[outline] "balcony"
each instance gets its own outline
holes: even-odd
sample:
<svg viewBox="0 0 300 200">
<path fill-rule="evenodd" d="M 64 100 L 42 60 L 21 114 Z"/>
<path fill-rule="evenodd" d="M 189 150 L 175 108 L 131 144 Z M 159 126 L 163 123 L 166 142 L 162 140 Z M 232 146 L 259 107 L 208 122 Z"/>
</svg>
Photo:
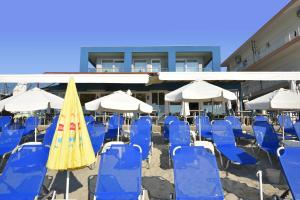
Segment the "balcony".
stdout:
<svg viewBox="0 0 300 200">
<path fill-rule="evenodd" d="M 239 56 L 236 56 L 231 67 L 231 71 L 236 71 L 243 70 L 250 66 L 250 65 L 254 64 L 260 60 L 273 52 L 286 44 L 299 37 L 300 37 L 300 27 L 299 25 L 297 26 L 292 26 L 285 30 L 279 33 L 277 37 L 271 39 L 268 38 L 263 41 L 258 41 L 252 40 L 250 46 L 253 47 Z"/>
</svg>

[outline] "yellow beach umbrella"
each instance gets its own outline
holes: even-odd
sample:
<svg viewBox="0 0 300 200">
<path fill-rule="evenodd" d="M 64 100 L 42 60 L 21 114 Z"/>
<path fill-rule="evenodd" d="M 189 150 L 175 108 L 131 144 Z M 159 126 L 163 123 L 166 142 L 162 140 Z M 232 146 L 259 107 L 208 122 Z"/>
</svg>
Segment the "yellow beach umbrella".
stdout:
<svg viewBox="0 0 300 200">
<path fill-rule="evenodd" d="M 80 102 L 77 91 L 74 79 L 72 77 L 68 84 L 66 94 L 64 100 L 63 106 L 59 117 L 58 122 L 52 142 L 51 146 L 48 160 L 47 164 L 47 168 L 53 170 L 67 170 L 66 193 L 66 199 L 68 199 L 69 194 L 69 170 L 79 169 L 83 167 L 88 166 L 95 162 L 95 156 L 89 136 Z"/>
</svg>

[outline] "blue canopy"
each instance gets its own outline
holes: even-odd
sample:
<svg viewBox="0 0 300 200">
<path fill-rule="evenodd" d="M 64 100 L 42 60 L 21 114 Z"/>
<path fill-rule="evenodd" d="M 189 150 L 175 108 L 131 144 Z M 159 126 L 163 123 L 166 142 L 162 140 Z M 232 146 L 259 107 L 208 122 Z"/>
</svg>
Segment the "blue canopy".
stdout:
<svg viewBox="0 0 300 200">
<path fill-rule="evenodd" d="M 101 155 L 100 165 L 97 180 L 96 189 L 95 193 L 96 199 L 107 200 L 130 200 L 137 199 L 141 193 L 142 189 L 141 168 L 142 170 L 142 159 L 140 150 L 136 147 L 131 145 L 124 144 L 122 145 L 112 145 L 106 152 Z"/>
<path fill-rule="evenodd" d="M 9 159 L 4 169 L 3 173 L 0 177 L 0 199 L 11 200 L 21 199 L 24 200 L 33 200 L 37 196 L 38 196 L 41 188 L 47 171 L 46 167 L 46 163 L 48 158 L 49 148 L 45 147 L 42 145 L 26 145 L 21 147 L 21 149 L 12 154 Z"/>
<path fill-rule="evenodd" d="M 220 180 L 218 168 L 215 156 L 202 147 L 183 147 L 176 150 L 173 160 L 174 164 L 174 180 L 175 184 L 176 200 L 223 200 L 224 198 L 221 182 Z"/>
</svg>

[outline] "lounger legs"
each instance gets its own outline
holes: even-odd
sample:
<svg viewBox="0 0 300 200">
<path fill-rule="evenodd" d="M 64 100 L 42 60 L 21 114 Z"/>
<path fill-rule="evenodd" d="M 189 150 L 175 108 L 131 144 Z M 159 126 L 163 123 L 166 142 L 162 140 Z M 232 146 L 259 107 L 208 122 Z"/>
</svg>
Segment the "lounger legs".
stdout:
<svg viewBox="0 0 300 200">
<path fill-rule="evenodd" d="M 272 167 L 272 162 L 270 154 L 267 152 L 266 152 L 270 163 Z"/>
</svg>

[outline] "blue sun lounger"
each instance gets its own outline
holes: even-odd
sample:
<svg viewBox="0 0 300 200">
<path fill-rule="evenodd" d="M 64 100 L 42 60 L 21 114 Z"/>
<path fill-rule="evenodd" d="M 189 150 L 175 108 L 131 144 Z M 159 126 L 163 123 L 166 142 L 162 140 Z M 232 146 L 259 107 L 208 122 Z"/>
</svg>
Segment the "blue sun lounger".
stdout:
<svg viewBox="0 0 300 200">
<path fill-rule="evenodd" d="M 300 139 L 300 121 L 298 121 L 300 120 L 296 121 L 294 125 L 295 133 L 297 136 L 299 141 Z"/>
<path fill-rule="evenodd" d="M 212 140 L 212 128 L 210 120 L 208 116 L 200 116 L 201 133 L 201 137 L 202 137 L 208 140 Z M 196 129 L 200 137 L 199 122 L 199 117 L 198 115 L 195 119 Z"/>
<path fill-rule="evenodd" d="M 256 121 L 264 121 L 268 122 L 269 121 L 267 116 L 259 115 L 255 116 L 254 116 L 253 120 Z"/>
<path fill-rule="evenodd" d="M 255 136 L 252 135 L 248 133 L 243 133 L 242 128 L 242 126 L 240 121 L 237 117 L 233 116 L 228 116 L 224 118 L 226 119 L 225 120 L 229 121 L 231 126 L 233 130 L 233 132 L 236 138 L 241 138 L 253 140 L 255 139 Z"/>
<path fill-rule="evenodd" d="M 52 143 L 53 138 L 55 133 L 56 127 L 57 127 L 58 117 L 54 117 L 51 124 L 50 125 L 46 130 L 45 134 L 44 135 L 43 141 L 43 145 L 49 146 L 50 147 Z"/>
<path fill-rule="evenodd" d="M 0 119 L 0 132 L 2 132 L 4 128 L 10 124 L 12 119 L 12 117 L 10 116 L 1 116 Z"/>
<path fill-rule="evenodd" d="M 29 117 L 25 120 L 24 125 L 24 129 L 23 136 L 27 136 L 33 134 L 34 134 L 35 130 L 38 126 L 40 121 L 39 121 L 38 117 L 30 116 L 32 117 Z"/>
<path fill-rule="evenodd" d="M 115 114 L 111 116 L 108 123 L 108 127 L 107 131 L 105 135 L 105 139 L 107 139 L 111 140 L 117 138 L 118 132 L 118 127 L 119 125 L 120 134 L 122 131 L 122 126 L 124 122 L 124 120 L 123 116 L 118 116 L 118 115 Z M 118 126 L 118 122 L 119 120 L 119 124 Z M 120 117 L 120 119 L 118 118 Z"/>
<path fill-rule="evenodd" d="M 287 182 L 289 186 L 290 191 L 293 197 L 293 199 L 298 200 L 300 199 L 300 175 L 299 171 L 300 167 L 300 156 L 299 158 L 300 152 L 300 147 L 281 147 L 277 150 L 277 154 L 279 158 L 281 166 Z M 286 191 L 281 197 L 281 198 L 285 198 L 286 194 L 287 196 L 288 191 Z"/>
<path fill-rule="evenodd" d="M 13 127 L 9 126 L 10 127 L 6 127 L 0 135 L 0 156 L 2 157 L 1 159 L 0 166 L 2 166 L 3 162 L 4 161 L 6 156 L 10 153 L 18 146 L 21 141 L 24 129 L 13 129 Z"/>
<path fill-rule="evenodd" d="M 271 125 L 266 121 L 255 121 L 252 126 L 254 134 L 255 134 L 257 144 L 259 148 L 266 152 L 269 160 L 271 164 L 273 164 L 272 163 L 270 155 L 276 155 L 276 152 L 279 146 L 279 140 L 276 133 Z"/>
<path fill-rule="evenodd" d="M 43 185 L 44 179 L 47 171 L 46 167 L 46 163 L 48 158 L 49 148 L 42 145 L 34 145 L 30 144 L 26 145 L 24 144 L 17 149 L 13 151 L 8 161 L 0 178 L 0 199 L 11 200 L 31 200 L 36 199 L 40 196 L 40 192 Z M 48 197 L 54 196 L 56 194 L 51 192 L 52 193 L 44 194 Z"/>
<path fill-rule="evenodd" d="M 107 200 L 136 200 L 141 199 L 144 193 L 142 187 L 142 159 L 141 148 L 135 145 L 121 144 L 119 145 L 111 145 L 109 149 L 102 153 L 100 163 L 96 185 L 96 191 L 95 189 L 94 199 Z"/>
<path fill-rule="evenodd" d="M 84 116 L 86 123 L 87 124 L 91 123 L 95 121 L 94 117 L 91 115 L 86 115 Z"/>
<path fill-rule="evenodd" d="M 164 121 L 163 128 L 163 135 L 165 140 L 169 140 L 169 129 L 170 123 L 172 123 L 174 121 L 178 121 L 180 120 L 176 117 L 178 116 L 173 116 L 169 115 L 171 116 L 167 116 Z"/>
<path fill-rule="evenodd" d="M 131 126 L 130 129 L 130 144 L 133 145 L 135 144 L 140 146 L 142 150 L 142 160 L 147 160 L 148 162 L 148 168 L 150 164 L 150 158 L 152 146 L 152 142 L 151 137 L 152 136 L 151 125 L 147 119 L 141 118 L 139 119 L 134 121 Z"/>
<path fill-rule="evenodd" d="M 284 118 L 282 115 L 278 115 L 278 118 L 277 119 L 279 124 L 282 130 L 283 128 L 283 124 L 284 126 L 284 130 L 286 134 L 289 134 L 295 136 L 299 139 L 300 139 L 299 137 L 300 135 L 297 134 L 293 123 L 290 117 L 291 116 L 285 115 L 284 114 Z"/>
<path fill-rule="evenodd" d="M 101 123 L 98 123 L 94 121 L 94 122 L 89 123 L 87 126 L 90 138 L 95 155 L 97 156 L 100 152 L 104 142 L 104 140 L 106 129 L 105 125 Z"/>
<path fill-rule="evenodd" d="M 240 165 L 249 165 L 256 164 L 256 159 L 250 155 L 240 148 L 236 146 L 234 134 L 229 122 L 225 120 L 214 120 L 212 124 L 213 141 L 217 149 L 220 154 L 220 160 L 223 167 L 223 163 L 221 154 L 225 156 L 228 160 L 226 166 L 227 169 L 229 165 L 229 162 Z"/>
<path fill-rule="evenodd" d="M 174 163 L 174 176 L 175 194 L 176 200 L 223 200 L 224 196 L 219 174 L 217 163 L 214 155 L 203 147 L 182 147 L 178 146 L 174 151 L 173 161 Z"/>
<path fill-rule="evenodd" d="M 182 147 L 186 146 L 190 146 L 191 142 L 190 132 L 190 128 L 187 122 L 183 121 L 175 121 L 169 125 L 169 161 L 170 163 L 173 154 L 172 153 L 174 149 L 178 146 L 182 146 Z"/>
</svg>

